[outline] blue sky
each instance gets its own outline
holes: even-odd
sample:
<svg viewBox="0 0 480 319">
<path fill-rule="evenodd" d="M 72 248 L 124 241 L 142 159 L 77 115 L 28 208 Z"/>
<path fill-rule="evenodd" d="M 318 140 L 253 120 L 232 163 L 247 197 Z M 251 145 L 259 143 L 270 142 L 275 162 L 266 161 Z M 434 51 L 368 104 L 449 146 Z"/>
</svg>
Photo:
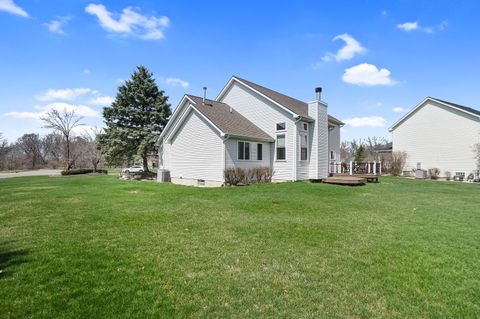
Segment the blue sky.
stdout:
<svg viewBox="0 0 480 319">
<path fill-rule="evenodd" d="M 342 132 L 343 140 L 376 135 L 390 138 L 388 127 L 428 95 L 476 108 L 480 107 L 479 73 L 480 27 L 480 1 L 235 1 L 96 1 L 0 0 L 0 130 L 11 142 L 26 132 L 46 133 L 37 117 L 50 108 L 75 108 L 83 117 L 88 126 L 102 126 L 101 109 L 116 93 L 117 87 L 140 64 L 147 66 L 154 74 L 160 87 L 166 92 L 174 109 L 184 93 L 202 95 L 202 86 L 208 86 L 208 96 L 213 99 L 233 74 L 305 101 L 313 100 L 315 86 L 323 86 L 323 99 L 329 103 L 329 113 L 347 122 Z"/>
</svg>

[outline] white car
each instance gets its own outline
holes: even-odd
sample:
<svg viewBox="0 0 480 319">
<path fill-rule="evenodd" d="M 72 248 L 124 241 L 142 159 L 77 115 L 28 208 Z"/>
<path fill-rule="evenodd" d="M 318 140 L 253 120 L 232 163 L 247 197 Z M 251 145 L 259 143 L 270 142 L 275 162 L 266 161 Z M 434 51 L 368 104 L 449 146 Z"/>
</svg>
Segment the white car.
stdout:
<svg viewBox="0 0 480 319">
<path fill-rule="evenodd" d="M 140 173 L 144 171 L 142 165 L 134 165 L 123 169 L 122 172 L 123 173 Z"/>
</svg>

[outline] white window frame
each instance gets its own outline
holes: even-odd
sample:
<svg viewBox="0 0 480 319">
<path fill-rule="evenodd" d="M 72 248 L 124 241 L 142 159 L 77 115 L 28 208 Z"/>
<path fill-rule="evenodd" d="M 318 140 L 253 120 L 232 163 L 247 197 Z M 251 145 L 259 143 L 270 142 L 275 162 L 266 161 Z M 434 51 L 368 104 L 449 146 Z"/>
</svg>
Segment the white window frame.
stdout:
<svg viewBox="0 0 480 319">
<path fill-rule="evenodd" d="M 287 129 L 287 123 L 285 122 L 279 122 L 275 124 L 275 128 L 277 132 L 285 132 Z M 283 129 L 279 129 L 277 128 L 278 124 L 284 124 L 285 128 Z"/>
<path fill-rule="evenodd" d="M 251 154 L 252 156 L 252 151 L 251 147 L 252 143 L 248 141 L 238 140 L 237 143 L 237 149 L 236 147 L 237 153 L 237 160 L 240 161 L 251 161 L 252 159 Z M 244 158 L 242 159 L 239 158 L 239 143 L 244 143 L 243 149 L 244 153 Z M 246 155 L 245 148 L 245 144 L 248 143 L 249 145 L 249 159 L 245 159 L 245 153 Z"/>
<path fill-rule="evenodd" d="M 303 132 L 308 132 L 308 123 L 306 122 L 302 122 L 301 121 L 299 130 Z M 306 128 L 305 130 L 305 126 L 306 124 Z"/>
<path fill-rule="evenodd" d="M 304 161 L 308 161 L 309 155 L 309 146 L 308 148 L 309 142 L 309 137 L 307 132 L 303 131 L 299 133 L 299 154 L 299 161 L 306 162 Z M 302 140 L 305 135 L 306 139 L 306 148 L 307 150 L 306 159 L 302 159 Z"/>
<path fill-rule="evenodd" d="M 287 156 L 287 135 L 284 133 L 280 134 L 277 134 L 275 140 L 275 161 L 278 162 L 286 162 Z M 285 151 L 285 158 L 283 159 L 278 159 L 277 148 L 278 138 L 279 136 L 283 136 L 284 137 L 285 147 L 284 145 Z"/>
<path fill-rule="evenodd" d="M 256 155 L 255 160 L 261 162 L 259 161 L 263 161 L 263 159 L 264 155 L 263 157 L 264 144 L 262 143 L 255 143 L 256 145 Z M 262 150 L 261 155 L 262 159 L 259 160 L 258 157 L 259 152 L 258 151 L 258 145 L 261 145 Z"/>
<path fill-rule="evenodd" d="M 330 151 L 330 158 L 329 159 L 334 161 L 335 159 L 336 161 L 336 152 L 334 151 Z"/>
</svg>

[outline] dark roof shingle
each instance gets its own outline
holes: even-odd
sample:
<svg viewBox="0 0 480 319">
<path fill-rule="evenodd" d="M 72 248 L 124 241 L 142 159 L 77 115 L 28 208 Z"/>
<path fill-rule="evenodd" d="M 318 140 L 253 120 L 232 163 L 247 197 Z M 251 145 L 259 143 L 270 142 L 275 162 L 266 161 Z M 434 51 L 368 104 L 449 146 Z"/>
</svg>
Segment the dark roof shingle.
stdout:
<svg viewBox="0 0 480 319">
<path fill-rule="evenodd" d="M 304 102 L 270 89 L 249 81 L 235 76 L 233 77 L 238 80 L 253 88 L 255 90 L 259 92 L 273 100 L 291 111 L 296 114 L 306 118 L 311 118 L 308 114 L 308 104 Z M 339 125 L 343 125 L 344 123 L 329 114 L 328 116 L 329 121 Z"/>
<path fill-rule="evenodd" d="M 432 97 L 430 97 L 431 99 L 444 103 L 463 110 L 467 112 L 475 114 L 479 116 L 480 116 L 480 111 L 472 108 L 461 105 L 443 100 Z"/>
<path fill-rule="evenodd" d="M 204 105 L 201 97 L 190 95 L 186 95 L 193 103 L 195 108 L 201 113 L 225 134 L 232 135 L 238 137 L 249 138 L 265 141 L 274 142 L 273 138 L 227 104 L 212 100 L 206 99 Z"/>
</svg>

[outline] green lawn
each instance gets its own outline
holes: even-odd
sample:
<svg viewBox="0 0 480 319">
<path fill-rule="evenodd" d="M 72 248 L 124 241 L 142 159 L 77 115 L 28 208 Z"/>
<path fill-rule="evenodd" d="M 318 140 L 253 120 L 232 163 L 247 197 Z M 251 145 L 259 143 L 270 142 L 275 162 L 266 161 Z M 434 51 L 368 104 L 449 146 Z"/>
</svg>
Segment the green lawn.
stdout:
<svg viewBox="0 0 480 319">
<path fill-rule="evenodd" d="M 357 187 L 302 183 L 290 183 L 232 188 L 204 189 L 146 182 L 119 181 L 115 176 L 92 177 L 40 177 L 0 180 L 0 318 L 106 318 L 382 318 L 479 318 L 480 312 L 480 185 L 382 178 L 380 183 Z"/>
</svg>

